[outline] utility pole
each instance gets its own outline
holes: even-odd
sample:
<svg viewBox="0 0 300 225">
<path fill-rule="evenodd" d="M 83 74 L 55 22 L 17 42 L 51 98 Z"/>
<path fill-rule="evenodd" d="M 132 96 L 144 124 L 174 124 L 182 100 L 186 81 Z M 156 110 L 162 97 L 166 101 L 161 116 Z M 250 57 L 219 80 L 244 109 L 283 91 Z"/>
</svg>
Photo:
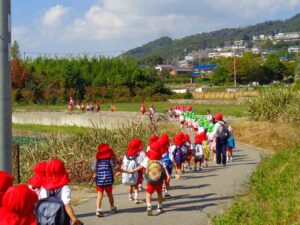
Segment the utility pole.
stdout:
<svg viewBox="0 0 300 225">
<path fill-rule="evenodd" d="M 236 57 L 234 53 L 234 86 L 237 87 L 237 83 L 236 70 Z"/>
<path fill-rule="evenodd" d="M 11 0 L 0 0 L 0 170 L 2 170 L 11 173 L 12 171 L 11 155 L 12 149 L 12 121 L 11 98 L 11 85 L 10 62 L 9 64 L 10 58 L 11 32 Z"/>
</svg>

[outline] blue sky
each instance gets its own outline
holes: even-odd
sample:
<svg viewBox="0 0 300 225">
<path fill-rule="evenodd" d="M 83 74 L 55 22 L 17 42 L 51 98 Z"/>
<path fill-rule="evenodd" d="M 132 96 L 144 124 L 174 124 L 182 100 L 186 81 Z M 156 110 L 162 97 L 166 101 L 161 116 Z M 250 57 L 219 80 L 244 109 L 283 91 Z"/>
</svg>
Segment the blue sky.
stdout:
<svg viewBox="0 0 300 225">
<path fill-rule="evenodd" d="M 178 38 L 197 33 L 216 30 L 222 28 L 243 26 L 276 19 L 286 19 L 300 12 L 300 0 L 183 0 L 59 0 L 12 0 L 12 7 L 13 39 L 20 43 L 22 51 L 35 53 L 44 52 L 56 54 L 61 53 L 94 52 L 105 55 L 117 55 L 123 50 L 125 51 L 166 35 L 174 38 Z"/>
</svg>

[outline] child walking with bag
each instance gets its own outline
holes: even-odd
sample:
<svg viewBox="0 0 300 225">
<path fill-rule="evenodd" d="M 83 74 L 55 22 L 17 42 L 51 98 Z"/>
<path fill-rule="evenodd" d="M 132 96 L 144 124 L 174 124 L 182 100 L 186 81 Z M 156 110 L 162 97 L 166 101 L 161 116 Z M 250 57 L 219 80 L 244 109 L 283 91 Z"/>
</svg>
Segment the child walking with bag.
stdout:
<svg viewBox="0 0 300 225">
<path fill-rule="evenodd" d="M 226 150 L 227 154 L 227 162 L 232 162 L 233 160 L 233 150 L 235 147 L 235 139 L 233 135 L 233 131 L 232 127 L 229 126 L 228 130 L 230 134 L 227 140 L 227 146 Z"/>
<path fill-rule="evenodd" d="M 139 159 L 140 155 L 140 144 L 138 139 L 135 139 L 128 143 L 128 147 L 126 156 L 124 156 L 123 161 L 122 169 L 127 171 L 132 170 L 133 170 L 139 166 L 140 166 L 141 160 Z M 129 199 L 130 201 L 134 201 L 137 204 L 139 204 L 138 194 L 139 194 L 138 182 L 139 178 L 139 171 L 137 171 L 131 174 L 123 173 L 122 176 L 122 182 L 123 184 L 128 185 Z"/>
<path fill-rule="evenodd" d="M 147 156 L 141 165 L 141 166 L 129 172 L 133 173 L 141 169 L 146 169 L 145 178 L 147 182 L 146 196 L 147 208 L 147 214 L 148 216 L 152 216 L 152 204 L 151 206 L 152 196 L 155 191 L 156 192 L 158 196 L 158 203 L 157 212 L 161 214 L 163 210 L 162 205 L 162 191 L 164 176 L 167 176 L 167 180 L 171 179 L 170 178 L 167 170 L 165 166 L 161 161 L 162 157 L 161 150 L 161 148 L 158 142 L 154 142 L 150 144 L 150 149 L 147 153 Z"/>
</svg>

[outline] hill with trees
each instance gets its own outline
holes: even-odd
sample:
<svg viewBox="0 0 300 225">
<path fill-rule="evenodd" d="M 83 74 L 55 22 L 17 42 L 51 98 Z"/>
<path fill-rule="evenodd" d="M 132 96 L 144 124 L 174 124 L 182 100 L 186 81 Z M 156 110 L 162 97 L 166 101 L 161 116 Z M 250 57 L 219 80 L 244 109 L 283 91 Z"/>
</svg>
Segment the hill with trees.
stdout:
<svg viewBox="0 0 300 225">
<path fill-rule="evenodd" d="M 251 46 L 252 37 L 253 35 L 266 34 L 275 34 L 281 32 L 291 32 L 300 31 L 300 14 L 298 14 L 293 17 L 289 19 L 285 20 L 281 20 L 269 21 L 250 26 L 237 28 L 229 28 L 211 32 L 197 34 L 190 36 L 185 37 L 181 39 L 172 39 L 168 37 L 163 37 L 156 40 L 148 43 L 140 47 L 130 50 L 123 54 L 127 55 L 132 56 L 137 59 L 144 62 L 152 61 L 156 58 L 158 61 L 164 59 L 172 59 L 175 57 L 183 58 L 185 51 L 190 52 L 194 50 L 209 48 L 213 48 L 217 46 L 223 47 L 225 41 L 243 40 L 247 41 Z"/>
</svg>

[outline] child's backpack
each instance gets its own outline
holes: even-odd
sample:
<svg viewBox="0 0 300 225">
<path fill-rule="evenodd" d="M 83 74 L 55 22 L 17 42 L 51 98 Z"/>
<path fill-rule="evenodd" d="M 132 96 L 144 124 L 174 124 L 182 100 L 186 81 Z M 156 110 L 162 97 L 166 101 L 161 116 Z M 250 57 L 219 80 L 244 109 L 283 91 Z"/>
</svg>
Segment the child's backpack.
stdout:
<svg viewBox="0 0 300 225">
<path fill-rule="evenodd" d="M 172 166 L 172 163 L 168 153 L 167 153 L 163 155 L 162 160 L 166 167 L 168 167 Z"/>
<path fill-rule="evenodd" d="M 176 146 L 176 148 L 173 152 L 173 157 L 174 163 L 179 164 L 184 162 L 185 158 L 183 153 L 181 149 L 181 148 Z"/>
<path fill-rule="evenodd" d="M 123 173 L 122 174 L 122 183 L 126 185 L 133 185 L 137 184 L 138 176 L 138 172 L 135 172 L 131 174 Z M 131 157 L 125 156 L 125 160 L 123 161 L 124 165 L 123 165 L 125 170 L 129 170 L 127 171 L 133 170 L 138 167 L 137 166 L 136 160 L 137 156 L 133 157 Z"/>
<path fill-rule="evenodd" d="M 195 149 L 195 156 L 194 154 L 195 159 L 199 160 L 202 159 L 203 159 L 204 153 L 204 149 L 202 144 L 196 144 Z"/>
<path fill-rule="evenodd" d="M 66 212 L 64 204 L 61 199 L 61 192 L 62 188 L 55 190 L 47 191 L 47 198 L 39 200 L 35 208 L 35 215 L 37 220 L 37 224 L 40 225 L 61 225 L 70 224 L 70 219 L 67 213 Z"/>
<path fill-rule="evenodd" d="M 149 161 L 147 165 L 145 177 L 146 181 L 151 185 L 156 185 L 161 184 L 164 178 L 164 174 L 162 165 L 160 161 L 158 160 L 149 160 Z"/>
<path fill-rule="evenodd" d="M 113 172 L 110 158 L 106 160 L 97 160 L 96 165 L 96 184 L 99 186 L 103 186 L 112 185 L 114 182 Z"/>
<path fill-rule="evenodd" d="M 227 138 L 228 139 L 230 135 L 230 134 L 229 130 L 228 125 L 224 124 L 226 123 L 218 122 L 220 123 L 222 127 L 222 131 L 220 135 L 221 138 Z"/>
<path fill-rule="evenodd" d="M 227 140 L 227 147 L 232 148 L 236 147 L 235 146 L 235 141 L 233 136 L 229 136 Z"/>
<path fill-rule="evenodd" d="M 209 159 L 210 157 L 210 150 L 211 152 L 209 144 L 207 141 L 203 141 L 204 156 L 205 159 Z"/>
</svg>

